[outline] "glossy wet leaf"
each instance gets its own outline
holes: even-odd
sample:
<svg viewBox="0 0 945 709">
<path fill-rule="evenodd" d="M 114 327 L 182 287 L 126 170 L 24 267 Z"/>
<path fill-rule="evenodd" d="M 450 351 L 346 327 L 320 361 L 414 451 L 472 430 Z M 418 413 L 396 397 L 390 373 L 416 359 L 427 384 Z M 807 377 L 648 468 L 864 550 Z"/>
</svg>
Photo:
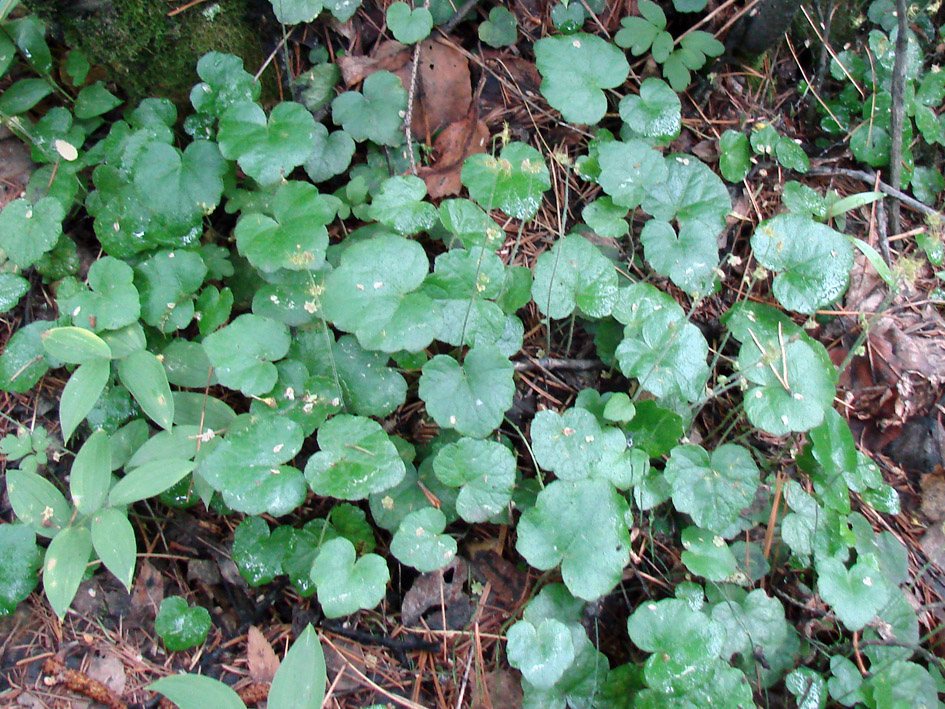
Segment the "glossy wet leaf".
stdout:
<svg viewBox="0 0 945 709">
<path fill-rule="evenodd" d="M 259 98 L 261 85 L 249 72 L 245 71 L 242 59 L 236 56 L 219 52 L 208 52 L 198 60 L 196 70 L 202 82 L 196 84 L 190 94 L 190 101 L 196 111 L 218 117 L 231 105 L 244 101 L 253 102 Z"/>
<path fill-rule="evenodd" d="M 487 211 L 499 209 L 509 216 L 522 220 L 531 219 L 536 215 L 541 202 L 542 194 L 551 187 L 549 172 L 541 153 L 529 145 L 519 142 L 511 142 L 502 149 L 498 158 L 484 154 L 472 155 L 465 160 L 461 172 L 462 184 L 468 189 L 470 197 Z"/>
<path fill-rule="evenodd" d="M 532 297 L 542 313 L 556 319 L 567 317 L 577 308 L 588 316 L 597 318 L 609 315 L 617 294 L 617 274 L 613 263 L 603 255 L 597 247 L 581 235 L 571 234 L 557 241 L 551 250 L 540 255 L 535 265 Z"/>
<path fill-rule="evenodd" d="M 278 527 L 270 533 L 269 525 L 263 518 L 250 516 L 244 519 L 237 528 L 234 534 L 232 554 L 240 574 L 251 587 L 270 583 L 277 576 L 283 574 L 283 560 L 292 547 L 293 541 L 293 530 L 289 527 Z"/>
<path fill-rule="evenodd" d="M 206 337 L 203 342 L 203 346 L 221 384 L 230 388 L 239 390 L 245 395 L 261 395 L 269 392 L 275 384 L 278 376 L 274 361 L 281 359 L 287 353 L 290 342 L 288 328 L 283 324 L 267 318 L 251 314 L 243 314 L 228 325 Z"/>
<path fill-rule="evenodd" d="M 368 210 L 368 216 L 372 219 L 380 222 L 393 229 L 398 233 L 407 236 L 430 230 L 438 219 L 436 208 L 429 202 L 423 200 L 427 193 L 425 182 L 415 175 L 408 175 L 389 178 L 382 183 L 379 192 L 374 198 Z"/>
<path fill-rule="evenodd" d="M 326 227 L 334 219 L 335 213 L 333 207 L 312 184 L 294 181 L 282 183 L 277 190 L 272 203 L 272 217 L 256 212 L 244 214 L 237 224 L 234 232 L 238 249 L 256 268 L 265 273 L 284 269 L 297 271 L 318 269 L 324 264 L 325 252 L 328 245 L 328 233 Z"/>
<path fill-rule="evenodd" d="M 670 223 L 654 219 L 647 222 L 640 234 L 640 240 L 643 245 L 645 258 L 658 273 L 668 277 L 678 286 L 688 292 L 706 294 L 713 292 L 719 261 L 716 234 L 698 222 L 688 222 L 677 232 Z"/>
<path fill-rule="evenodd" d="M 87 279 L 90 290 L 83 290 L 71 296 L 62 303 L 62 309 L 70 315 L 74 324 L 97 331 L 119 329 L 137 321 L 140 315 L 139 293 L 133 283 L 134 277 L 134 270 L 124 262 L 109 256 L 105 256 L 92 263 L 88 272 Z"/>
<path fill-rule="evenodd" d="M 879 569 L 860 560 L 848 569 L 842 562 L 834 558 L 826 558 L 818 561 L 816 567 L 818 572 L 817 589 L 821 597 L 833 610 L 837 617 L 848 630 L 855 631 L 860 630 L 870 622 L 884 606 L 889 592 L 886 581 Z"/>
<path fill-rule="evenodd" d="M 438 214 L 442 224 L 453 236 L 467 248 L 480 247 L 495 249 L 499 247 L 505 238 L 505 234 L 490 216 L 480 207 L 470 200 L 462 199 L 448 199 L 442 201 L 438 209 Z"/>
<path fill-rule="evenodd" d="M 0 276 L 0 313 L 6 312 L 16 305 L 19 300 L 29 289 L 30 284 L 26 279 L 18 275 L 11 273 L 2 273 Z"/>
<path fill-rule="evenodd" d="M 22 269 L 32 265 L 55 246 L 62 232 L 62 222 L 65 216 L 64 210 L 59 201 L 52 197 L 44 197 L 32 205 L 25 199 L 16 199 L 6 205 L 0 213 L 0 246 L 11 261 Z"/>
<path fill-rule="evenodd" d="M 628 504 L 609 482 L 597 478 L 572 482 L 557 480 L 546 486 L 539 494 L 535 506 L 525 511 L 518 524 L 516 548 L 531 566 L 541 570 L 551 569 L 560 564 L 563 580 L 572 594 L 586 600 L 593 600 L 608 592 L 619 582 L 622 571 L 629 559 Z"/>
<path fill-rule="evenodd" d="M 731 209 L 731 199 L 723 182 L 709 167 L 694 157 L 686 155 L 673 155 L 664 159 L 667 170 L 665 180 L 647 186 L 642 204 L 643 209 L 657 219 L 668 223 L 675 219 L 679 229 L 700 226 L 705 233 L 716 237 L 725 226 L 726 217 Z"/>
<path fill-rule="evenodd" d="M 390 575 L 387 565 L 383 558 L 374 554 L 367 554 L 356 560 L 356 552 L 351 542 L 344 538 L 336 538 L 323 543 L 311 569 L 311 579 L 316 584 L 319 602 L 326 617 L 333 618 L 351 614 L 362 609 L 371 609 L 378 605 L 383 598 Z"/>
<path fill-rule="evenodd" d="M 364 349 L 391 352 L 400 350 L 419 351 L 428 346 L 434 337 L 437 317 L 433 302 L 428 296 L 415 292 L 421 285 L 430 266 L 421 244 L 396 236 L 383 233 L 371 239 L 359 242 L 345 250 L 339 266 L 327 277 L 322 301 L 325 317 L 341 330 L 354 333 Z"/>
<path fill-rule="evenodd" d="M 604 115 L 607 108 L 607 101 L 603 90 L 618 87 L 625 81 L 629 72 L 629 65 L 622 51 L 600 37 L 582 33 L 578 33 L 563 37 L 546 37 L 536 42 L 534 46 L 537 67 L 542 76 L 541 92 L 550 105 L 561 112 L 564 119 L 569 122 L 583 124 L 596 124 Z"/>
<path fill-rule="evenodd" d="M 52 540 L 46 550 L 43 567 L 43 584 L 46 597 L 53 610 L 60 619 L 64 618 L 85 573 L 87 563 L 92 552 L 91 535 L 87 527 L 70 526 L 62 530 Z"/>
<path fill-rule="evenodd" d="M 846 291 L 853 262 L 853 249 L 848 240 L 826 225 L 815 222 L 809 217 L 797 214 L 776 216 L 761 223 L 751 238 L 752 249 L 757 260 L 765 267 L 779 272 L 772 285 L 773 291 L 779 302 L 788 309 L 807 314 L 834 302 Z"/>
<path fill-rule="evenodd" d="M 626 142 L 612 141 L 601 144 L 598 148 L 598 161 L 601 169 L 596 181 L 610 197 L 615 205 L 630 208 L 639 206 L 648 190 L 666 179 L 668 172 L 663 156 L 643 140 L 635 139 Z"/>
<path fill-rule="evenodd" d="M 629 225 L 626 219 L 629 209 L 614 204 L 610 197 L 604 196 L 585 206 L 582 210 L 581 217 L 593 231 L 600 236 L 617 239 L 625 235 L 629 230 Z"/>
<path fill-rule="evenodd" d="M 575 651 L 570 630 L 567 625 L 553 618 L 545 618 L 535 625 L 525 620 L 518 621 L 509 628 L 507 635 L 507 650 L 510 664 L 521 672 L 525 680 L 537 687 L 550 688 L 559 680 L 574 660 Z"/>
<path fill-rule="evenodd" d="M 430 507 L 408 513 L 402 521 L 391 542 L 390 551 L 402 563 L 412 567 L 423 573 L 431 572 L 441 568 L 450 562 L 456 554 L 457 546 L 455 539 L 443 533 L 446 523 L 446 518 L 440 510 Z"/>
<path fill-rule="evenodd" d="M 115 575 L 130 594 L 137 553 L 137 545 L 133 527 L 124 513 L 114 508 L 100 509 L 93 517 L 91 525 L 91 536 L 95 552 L 110 572 Z"/>
<path fill-rule="evenodd" d="M 220 153 L 227 159 L 236 160 L 245 173 L 261 184 L 271 185 L 286 177 L 294 168 L 303 164 L 313 151 L 315 143 L 315 122 L 311 113 L 300 104 L 292 102 L 276 104 L 267 120 L 264 110 L 257 104 L 245 101 L 231 105 L 220 118 L 218 136 Z"/>
<path fill-rule="evenodd" d="M 687 444 L 674 448 L 666 465 L 664 473 L 673 490 L 673 502 L 677 510 L 690 515 L 698 526 L 716 534 L 722 534 L 735 523 L 743 509 L 749 506 L 754 499 L 756 489 L 760 481 L 759 472 L 748 450 L 735 444 L 724 444 L 716 448 L 710 453 L 697 445 Z"/>
<path fill-rule="evenodd" d="M 651 76 L 641 83 L 638 95 L 629 94 L 620 101 L 619 110 L 621 118 L 627 126 L 637 134 L 649 138 L 663 140 L 672 139 L 679 134 L 681 127 L 681 105 L 678 95 L 665 82 Z"/>
<path fill-rule="evenodd" d="M 45 374 L 50 365 L 46 358 L 46 351 L 42 341 L 42 333 L 54 326 L 54 321 L 37 320 L 17 330 L 8 341 L 4 350 L 0 357 L 0 390 L 21 393 L 27 391 Z"/>
<path fill-rule="evenodd" d="M 371 493 L 381 492 L 397 485 L 405 475 L 405 467 L 394 445 L 380 425 L 371 419 L 348 415 L 339 415 L 331 419 L 320 427 L 318 434 L 319 451 L 310 457 L 305 467 L 305 476 L 312 490 L 319 495 L 351 500 L 365 499 Z"/>
<path fill-rule="evenodd" d="M 720 171 L 725 179 L 730 182 L 739 182 L 746 177 L 750 167 L 750 152 L 748 139 L 743 133 L 729 129 L 722 134 L 719 143 L 719 149 L 720 153 L 719 164 Z"/>
<path fill-rule="evenodd" d="M 512 363 L 492 344 L 472 348 L 468 351 L 462 365 L 448 355 L 437 355 L 423 366 L 418 391 L 420 398 L 425 402 L 427 411 L 440 426 L 454 429 L 462 435 L 478 438 L 484 438 L 500 425 L 504 414 L 512 405 L 514 388 Z"/>
<path fill-rule="evenodd" d="M 387 416 L 405 401 L 407 390 L 407 383 L 403 376 L 394 368 L 387 366 L 389 359 L 387 355 L 362 349 L 354 337 L 347 335 L 338 339 L 336 346 L 332 350 L 345 401 L 354 413 L 364 416 Z"/>
<path fill-rule="evenodd" d="M 293 643 L 275 674 L 267 699 L 267 705 L 273 709 L 321 709 L 326 690 L 326 667 L 324 654 L 317 634 L 310 623 Z"/>
<path fill-rule="evenodd" d="M 609 454 L 621 453 L 626 447 L 626 439 L 620 431 L 610 428 L 603 428 L 592 413 L 582 408 L 571 408 L 560 414 L 548 409 L 537 413 L 531 424 L 532 450 L 539 465 L 554 472 L 559 478 L 567 480 L 580 480 L 591 476 L 596 463 Z"/>
<path fill-rule="evenodd" d="M 198 254 L 192 251 L 178 250 L 161 250 L 136 266 L 135 284 L 141 297 L 141 319 L 147 324 L 158 328 L 165 333 L 184 328 L 192 321 L 194 314 L 194 296 L 206 277 L 207 267 Z"/>
<path fill-rule="evenodd" d="M 354 139 L 359 142 L 370 140 L 381 145 L 396 146 L 403 142 L 404 136 L 401 130 L 406 111 L 407 93 L 400 81 L 394 74 L 386 71 L 376 71 L 366 78 L 362 87 L 362 92 L 348 91 L 335 98 L 332 103 L 332 120 Z"/>
<path fill-rule="evenodd" d="M 682 545 L 684 550 L 681 555 L 681 560 L 689 571 L 710 581 L 720 582 L 733 577 L 737 569 L 737 563 L 733 553 L 723 538 L 705 530 L 694 527 L 689 527 L 682 531 Z"/>
<path fill-rule="evenodd" d="M 316 18 L 321 11 L 324 4 L 322 0 L 270 0 L 275 17 L 281 24 L 292 25 L 310 22 Z"/>
<path fill-rule="evenodd" d="M 471 523 L 484 522 L 506 508 L 510 501 L 515 480 L 515 457 L 507 447 L 497 442 L 463 438 L 440 449 L 433 461 L 433 468 L 440 481 L 449 486 L 461 488 L 455 504 L 457 511 L 464 520 Z"/>
<path fill-rule="evenodd" d="M 190 607 L 184 597 L 172 596 L 163 600 L 155 620 L 155 631 L 161 638 L 166 649 L 173 652 L 188 649 L 203 643 L 211 626 L 210 615 L 206 608 L 199 606 Z"/>
<path fill-rule="evenodd" d="M 5 616 L 13 613 L 18 603 L 26 599 L 39 582 L 37 573 L 42 563 L 42 550 L 35 542 L 35 534 L 27 525 L 14 523 L 0 525 L 0 616 Z"/>
</svg>

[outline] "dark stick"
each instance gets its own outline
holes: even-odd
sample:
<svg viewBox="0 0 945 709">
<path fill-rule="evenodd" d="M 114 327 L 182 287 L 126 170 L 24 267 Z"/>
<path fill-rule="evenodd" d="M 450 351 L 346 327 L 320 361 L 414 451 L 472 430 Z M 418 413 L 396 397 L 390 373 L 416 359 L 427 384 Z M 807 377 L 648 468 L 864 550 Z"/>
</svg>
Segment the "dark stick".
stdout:
<svg viewBox="0 0 945 709">
<path fill-rule="evenodd" d="M 867 171 L 844 168 L 830 167 L 812 167 L 807 175 L 834 176 L 843 176 L 853 178 L 872 185 L 876 184 L 879 190 L 893 197 L 913 209 L 927 215 L 943 216 L 941 213 L 931 208 L 898 189 L 882 181 L 876 182 L 876 175 Z"/>
</svg>

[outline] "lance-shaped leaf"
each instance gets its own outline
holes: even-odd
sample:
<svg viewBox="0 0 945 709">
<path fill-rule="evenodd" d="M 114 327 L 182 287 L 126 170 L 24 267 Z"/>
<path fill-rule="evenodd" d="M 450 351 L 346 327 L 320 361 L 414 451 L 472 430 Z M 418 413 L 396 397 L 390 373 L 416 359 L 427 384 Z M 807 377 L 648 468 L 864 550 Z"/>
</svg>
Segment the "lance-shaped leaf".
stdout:
<svg viewBox="0 0 945 709">
<path fill-rule="evenodd" d="M 83 514 L 90 514 L 96 511 L 105 503 L 111 483 L 111 452 L 108 434 L 100 430 L 90 436 L 76 455 L 70 474 L 70 493 L 77 510 Z"/>
<path fill-rule="evenodd" d="M 171 394 L 165 369 L 156 356 L 146 350 L 136 350 L 120 361 L 118 365 L 119 378 L 150 419 L 166 430 L 169 430 L 174 418 L 174 401 Z"/>
<path fill-rule="evenodd" d="M 136 559 L 137 548 L 134 530 L 126 515 L 116 508 L 106 508 L 98 511 L 92 519 L 91 536 L 95 552 L 107 567 L 130 592 Z"/>
<path fill-rule="evenodd" d="M 42 550 L 35 544 L 35 534 L 26 524 L 0 524 L 0 616 L 5 616 L 13 613 L 18 603 L 26 599 L 35 587 L 38 580 L 37 572 L 42 562 Z"/>
<path fill-rule="evenodd" d="M 60 619 L 64 618 L 85 573 L 87 564 L 92 552 L 92 543 L 89 529 L 85 527 L 67 527 L 54 537 L 46 551 L 43 572 L 43 584 L 46 596 L 55 613 Z"/>
</svg>

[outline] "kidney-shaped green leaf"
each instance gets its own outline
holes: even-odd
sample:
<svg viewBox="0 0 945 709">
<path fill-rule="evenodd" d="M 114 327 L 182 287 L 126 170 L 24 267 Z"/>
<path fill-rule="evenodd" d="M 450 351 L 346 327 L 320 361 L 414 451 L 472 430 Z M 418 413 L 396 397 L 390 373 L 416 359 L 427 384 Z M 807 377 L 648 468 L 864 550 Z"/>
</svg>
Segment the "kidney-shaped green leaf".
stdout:
<svg viewBox="0 0 945 709">
<path fill-rule="evenodd" d="M 542 194 L 551 187 L 549 172 L 540 152 L 525 143 L 511 142 L 502 149 L 498 158 L 483 154 L 472 155 L 465 160 L 461 172 L 462 183 L 469 191 L 470 197 L 487 210 L 499 209 L 508 215 L 523 220 L 534 218 L 537 213 Z"/>
<path fill-rule="evenodd" d="M 311 568 L 311 578 L 317 586 L 318 599 L 326 616 L 332 618 L 348 615 L 362 609 L 373 609 L 383 599 L 390 576 L 387 565 L 383 558 L 375 554 L 366 554 L 356 561 L 356 553 L 353 544 L 342 536 L 324 542 Z"/>
<path fill-rule="evenodd" d="M 206 337 L 202 344 L 221 384 L 230 388 L 239 390 L 246 396 L 267 394 L 277 382 L 278 374 L 273 361 L 283 358 L 289 349 L 290 340 L 288 328 L 283 324 L 268 318 L 252 314 L 243 314 L 228 325 Z"/>
<path fill-rule="evenodd" d="M 448 486 L 461 488 L 456 501 L 456 508 L 461 517 L 469 523 L 484 522 L 505 509 L 511 498 L 515 480 L 515 457 L 505 445 L 491 441 L 463 438 L 440 449 L 433 461 L 434 472 L 439 480 Z"/>
<path fill-rule="evenodd" d="M 456 554 L 457 546 L 455 539 L 443 533 L 446 523 L 446 519 L 442 511 L 432 507 L 427 507 L 408 514 L 402 521 L 391 542 L 390 551 L 399 561 L 424 573 L 435 571 L 448 564 Z"/>
<path fill-rule="evenodd" d="M 588 316 L 597 318 L 609 315 L 617 294 L 617 274 L 613 263 L 603 255 L 595 245 L 579 234 L 571 234 L 558 241 L 551 250 L 541 254 L 535 265 L 532 297 L 542 313 L 556 319 L 567 317 L 577 307 Z"/>
</svg>

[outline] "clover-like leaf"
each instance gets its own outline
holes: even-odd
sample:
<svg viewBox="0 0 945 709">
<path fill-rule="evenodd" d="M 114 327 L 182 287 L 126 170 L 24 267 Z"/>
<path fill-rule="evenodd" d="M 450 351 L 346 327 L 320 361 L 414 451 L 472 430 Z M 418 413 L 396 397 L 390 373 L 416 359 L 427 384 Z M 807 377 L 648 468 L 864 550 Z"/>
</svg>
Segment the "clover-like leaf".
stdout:
<svg viewBox="0 0 945 709">
<path fill-rule="evenodd" d="M 189 144 L 182 154 L 175 147 L 153 140 L 139 154 L 135 162 L 134 173 L 134 185 L 140 196 L 152 212 L 166 222 L 175 225 L 189 225 L 213 211 L 218 204 L 223 190 L 223 179 L 227 166 L 216 144 L 205 140 L 198 140 Z"/>
<path fill-rule="evenodd" d="M 52 197 L 45 197 L 33 204 L 22 198 L 10 202 L 0 212 L 0 246 L 10 260 L 20 268 L 26 268 L 32 265 L 55 246 L 62 232 L 62 221 L 65 215 L 64 209 L 58 200 Z"/>
<path fill-rule="evenodd" d="M 634 139 L 627 142 L 611 141 L 601 144 L 598 148 L 598 161 L 601 169 L 596 181 L 612 199 L 615 205 L 630 208 L 639 206 L 647 192 L 666 179 L 668 172 L 666 164 L 661 154 L 643 140 Z"/>
<path fill-rule="evenodd" d="M 753 501 L 756 489 L 760 481 L 759 472 L 747 449 L 733 444 L 722 444 L 710 454 L 699 446 L 688 444 L 674 448 L 666 465 L 664 473 L 672 486 L 674 504 L 678 510 L 690 515 L 698 526 L 716 534 L 723 534 L 737 519 L 741 511 Z"/>
<path fill-rule="evenodd" d="M 536 626 L 526 620 L 521 620 L 512 625 L 507 632 L 507 651 L 511 665 L 522 672 L 523 678 L 536 687 L 550 688 L 558 681 L 573 662 L 575 651 L 569 627 L 562 622 L 553 618 L 545 618 Z"/>
<path fill-rule="evenodd" d="M 169 651 L 180 651 L 194 647 L 204 642 L 211 625 L 210 615 L 206 608 L 199 606 L 190 607 L 184 597 L 176 596 L 166 597 L 162 602 L 155 620 L 155 630 Z"/>
<path fill-rule="evenodd" d="M 412 9 L 406 2 L 398 1 L 388 6 L 386 13 L 387 24 L 397 41 L 407 45 L 414 44 L 426 38 L 432 29 L 433 25 L 433 17 L 428 8 L 421 6 Z"/>
<path fill-rule="evenodd" d="M 456 540 L 443 532 L 446 524 L 446 519 L 442 511 L 432 507 L 428 507 L 410 513 L 403 519 L 390 544 L 390 552 L 402 563 L 412 567 L 423 573 L 432 572 L 448 564 L 456 554 L 457 547 Z"/>
<path fill-rule="evenodd" d="M 504 7 L 498 6 L 491 9 L 488 20 L 479 24 L 478 35 L 481 41 L 494 48 L 499 48 L 513 45 L 517 38 L 517 20 L 514 14 Z"/>
<path fill-rule="evenodd" d="M 311 22 L 319 15 L 324 5 L 323 0 L 270 0 L 276 19 L 283 24 L 290 25 Z"/>
<path fill-rule="evenodd" d="M 427 274 L 430 264 L 420 243 L 384 233 L 371 239 L 358 242 L 344 251 L 340 265 L 327 277 L 322 302 L 325 317 L 342 330 L 354 333 L 364 349 L 391 352 L 400 350 L 419 351 L 429 345 L 435 335 L 437 315 L 432 298 L 416 292 Z"/>
<path fill-rule="evenodd" d="M 243 215 L 237 224 L 235 233 L 238 249 L 255 267 L 264 272 L 271 272 L 282 268 L 290 270 L 315 270 L 323 266 L 328 240 L 327 225 L 334 219 L 334 207 L 311 184 L 293 181 L 284 183 L 278 188 L 272 203 L 273 218 L 255 212 Z"/>
<path fill-rule="evenodd" d="M 616 354 L 621 371 L 627 376 L 638 377 L 641 387 L 660 397 L 683 397 L 692 402 L 700 397 L 709 373 L 707 361 L 708 345 L 698 328 L 686 321 L 683 311 L 670 297 L 648 284 L 636 284 L 622 291 L 614 310 L 614 316 L 626 325 L 623 339 L 618 346 Z"/>
<path fill-rule="evenodd" d="M 548 37 L 541 39 L 534 44 L 536 66 L 542 76 L 541 92 L 550 105 L 560 111 L 566 121 L 581 124 L 597 124 L 606 113 L 607 101 L 603 89 L 610 89 L 621 85 L 628 77 L 629 65 L 623 53 L 616 47 L 599 37 L 582 32 L 562 37 Z"/>
<path fill-rule="evenodd" d="M 532 297 L 542 313 L 556 319 L 567 317 L 576 307 L 589 316 L 597 318 L 609 315 L 617 294 L 617 274 L 612 262 L 604 256 L 596 246 L 579 234 L 571 234 L 557 241 L 552 249 L 540 255 L 535 266 Z"/>
<path fill-rule="evenodd" d="M 463 435 L 483 439 L 499 426 L 505 413 L 512 405 L 514 388 L 512 363 L 493 345 L 484 345 L 471 348 L 467 353 L 462 365 L 448 355 L 437 355 L 423 366 L 418 392 L 421 399 L 425 402 L 427 411 L 440 426 L 454 429 Z"/>
<path fill-rule="evenodd" d="M 133 283 L 134 277 L 134 270 L 124 262 L 109 256 L 105 256 L 93 262 L 89 269 L 87 279 L 91 291 L 79 291 L 62 302 L 61 308 L 71 316 L 73 323 L 96 331 L 107 330 L 117 330 L 138 320 L 140 313 L 139 294 Z"/>
<path fill-rule="evenodd" d="M 202 344 L 221 384 L 230 388 L 239 390 L 246 396 L 265 394 L 271 390 L 277 379 L 277 371 L 273 362 L 284 357 L 288 350 L 290 342 L 288 328 L 283 324 L 267 318 L 252 314 L 243 314 L 228 325 L 206 337 Z"/>
<path fill-rule="evenodd" d="M 405 114 L 407 101 L 407 93 L 397 76 L 387 71 L 376 71 L 366 78 L 362 88 L 362 93 L 351 91 L 345 92 L 334 99 L 332 103 L 332 120 L 343 128 L 356 142 L 370 140 L 381 145 L 397 146 L 403 142 L 404 138 L 401 128 Z"/>
<path fill-rule="evenodd" d="M 323 543 L 311 569 L 311 578 L 317 587 L 318 599 L 326 616 L 332 618 L 348 615 L 362 609 L 373 609 L 383 598 L 390 575 L 387 565 L 383 558 L 375 554 L 366 554 L 356 561 L 355 548 L 349 540 L 339 537 Z"/>
<path fill-rule="evenodd" d="M 707 294 L 713 291 L 719 259 L 716 234 L 699 222 L 686 222 L 677 233 L 670 223 L 654 219 L 647 222 L 640 234 L 646 259 L 657 272 L 668 277 L 678 286 L 688 292 Z"/>
<path fill-rule="evenodd" d="M 406 468 L 390 438 L 377 422 L 366 418 L 348 415 L 338 415 L 321 426 L 318 432 L 319 451 L 310 457 L 305 467 L 305 475 L 311 488 L 316 494 L 350 500 L 364 499 L 372 493 L 381 492 L 397 485 L 405 475 Z"/>
<path fill-rule="evenodd" d="M 192 321 L 194 314 L 194 295 L 202 284 L 208 269 L 198 254 L 192 251 L 175 250 L 158 252 L 136 266 L 135 271 L 135 283 L 141 299 L 141 319 L 165 333 L 184 328 Z"/>
<path fill-rule="evenodd" d="M 380 191 L 374 198 L 368 210 L 369 217 L 386 225 L 403 235 L 407 236 L 431 229 L 438 220 L 436 208 L 429 202 L 423 200 L 427 193 L 425 182 L 412 174 L 406 176 L 389 178 L 381 184 Z"/>
<path fill-rule="evenodd" d="M 208 52 L 198 60 L 196 69 L 199 76 L 203 81 L 195 85 L 190 94 L 190 101 L 196 111 L 218 117 L 230 106 L 243 101 L 254 102 L 260 97 L 261 83 L 244 69 L 243 60 L 236 56 L 219 52 Z"/>
<path fill-rule="evenodd" d="M 853 248 L 846 238 L 826 225 L 815 222 L 808 216 L 797 214 L 786 214 L 761 222 L 751 238 L 751 246 L 757 260 L 765 267 L 780 272 L 775 278 L 772 286 L 775 296 L 784 307 L 807 315 L 837 300 L 846 291 L 853 262 Z"/>
<path fill-rule="evenodd" d="M 835 613 L 847 629 L 854 631 L 860 630 L 870 622 L 885 605 L 889 590 L 885 579 L 879 569 L 860 560 L 847 570 L 842 562 L 834 558 L 825 558 L 817 562 L 816 566 L 818 574 L 817 589 L 824 601 L 832 607 Z"/>
<path fill-rule="evenodd" d="M 548 570 L 560 564 L 564 582 L 573 595 L 589 601 L 594 600 L 613 589 L 619 581 L 624 567 L 629 560 L 628 503 L 614 488 L 610 482 L 599 479 L 587 479 L 574 482 L 559 480 L 552 482 L 539 493 L 535 506 L 525 511 L 518 524 L 516 548 L 531 566 L 541 570 Z"/>
<path fill-rule="evenodd" d="M 345 131 L 335 131 L 330 134 L 325 126 L 320 123 L 316 123 L 314 137 L 314 149 L 303 165 L 306 172 L 311 180 L 316 183 L 322 182 L 342 173 L 348 168 L 355 150 L 355 143 L 352 137 Z"/>
<path fill-rule="evenodd" d="M 37 573 L 42 563 L 42 550 L 35 544 L 35 534 L 26 524 L 2 524 L 0 528 L 0 617 L 12 614 L 19 602 L 25 600 L 35 587 L 38 581 Z"/>
<path fill-rule="evenodd" d="M 681 102 L 676 92 L 658 78 L 651 77 L 644 80 L 640 86 L 639 95 L 628 94 L 620 101 L 619 110 L 621 118 L 628 127 L 636 133 L 645 137 L 666 140 L 674 138 L 679 134 L 681 127 Z"/>
<path fill-rule="evenodd" d="M 258 104 L 244 101 L 231 105 L 220 118 L 218 136 L 220 151 L 224 157 L 236 160 L 243 171 L 261 184 L 274 184 L 284 178 L 295 168 L 303 164 L 311 155 L 315 145 L 315 122 L 311 113 L 301 104 L 290 102 L 277 104 L 267 119 L 263 110 Z"/>
<path fill-rule="evenodd" d="M 469 191 L 470 197 L 486 210 L 499 209 L 508 215 L 521 220 L 531 219 L 536 215 L 541 202 L 542 194 L 551 187 L 549 172 L 540 152 L 525 143 L 511 142 L 504 147 L 497 158 L 484 154 L 476 154 L 466 158 L 461 171 L 461 182 Z"/>
<path fill-rule="evenodd" d="M 463 438 L 456 442 L 445 445 L 436 455 L 433 462 L 434 471 L 439 480 L 448 486 L 461 488 L 456 501 L 456 510 L 464 520 L 471 523 L 484 522 L 506 508 L 511 498 L 515 480 L 515 457 L 505 445 L 490 441 Z"/>
</svg>

